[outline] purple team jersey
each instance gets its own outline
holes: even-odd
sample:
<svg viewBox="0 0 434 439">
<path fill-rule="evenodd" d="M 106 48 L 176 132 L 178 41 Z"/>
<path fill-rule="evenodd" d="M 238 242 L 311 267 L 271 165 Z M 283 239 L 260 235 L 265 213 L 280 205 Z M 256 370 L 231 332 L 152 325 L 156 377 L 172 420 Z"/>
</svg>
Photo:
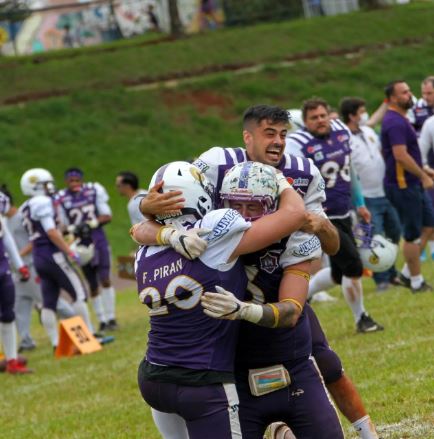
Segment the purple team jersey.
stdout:
<svg viewBox="0 0 434 439">
<path fill-rule="evenodd" d="M 84 183 L 79 192 L 73 192 L 68 189 L 64 189 L 58 192 L 55 202 L 62 206 L 69 224 L 76 225 L 96 220 L 100 213 L 97 206 L 97 186 L 92 183 Z M 98 248 L 99 245 L 109 245 L 102 226 L 99 226 L 92 230 L 92 240 Z"/>
<path fill-rule="evenodd" d="M 408 119 L 397 112 L 392 110 L 388 110 L 385 115 L 382 123 L 381 138 L 382 148 L 386 166 L 385 178 L 384 181 L 386 186 L 397 186 L 402 189 L 412 186 L 421 184 L 419 178 L 413 174 L 406 171 L 395 159 L 393 153 L 393 145 L 406 145 L 408 154 L 412 157 L 419 166 L 422 167 L 421 153 L 419 148 L 417 136 L 415 131 Z"/>
<path fill-rule="evenodd" d="M 224 268 L 225 253 L 229 247 L 230 255 L 242 237 L 242 232 L 251 226 L 236 212 L 225 208 L 209 213 L 199 224 L 213 231 L 207 236 L 208 248 L 201 257 L 193 261 L 188 260 L 177 253 L 172 248 L 162 247 L 141 247 L 136 258 L 136 275 L 140 300 L 150 308 L 149 312 L 151 329 L 149 333 L 148 348 L 146 356 L 147 361 L 155 365 L 174 366 L 196 370 L 226 372 L 232 373 L 239 326 L 238 322 L 210 318 L 204 312 L 199 300 L 205 291 L 216 291 L 214 286 L 219 285 L 235 294 L 240 300 L 244 298 L 247 280 L 243 265 L 239 260 Z M 210 216 L 213 221 L 207 221 Z"/>
<path fill-rule="evenodd" d="M 325 181 L 325 188 L 326 200 L 323 204 L 327 216 L 332 217 L 342 217 L 348 214 L 351 207 L 351 189 L 350 160 L 351 146 L 350 148 L 351 134 L 347 127 L 338 120 L 331 121 L 331 131 L 329 135 L 325 137 L 314 137 L 305 130 L 299 130 L 289 136 L 289 140 L 296 144 L 299 150 L 303 156 L 312 159 Z"/>
<path fill-rule="evenodd" d="M 294 328 L 267 328 L 243 321 L 241 325 L 236 360 L 237 367 L 244 368 L 253 368 L 262 367 L 283 362 L 289 362 L 310 356 L 312 348 L 312 342 L 309 322 L 303 310 Z M 253 254 L 242 256 L 248 273 L 249 281 L 246 300 L 251 300 L 255 303 L 274 303 L 279 302 L 279 286 L 283 274 L 283 270 L 279 263 L 279 259 L 285 250 L 288 240 L 288 237 L 280 242 Z"/>
</svg>

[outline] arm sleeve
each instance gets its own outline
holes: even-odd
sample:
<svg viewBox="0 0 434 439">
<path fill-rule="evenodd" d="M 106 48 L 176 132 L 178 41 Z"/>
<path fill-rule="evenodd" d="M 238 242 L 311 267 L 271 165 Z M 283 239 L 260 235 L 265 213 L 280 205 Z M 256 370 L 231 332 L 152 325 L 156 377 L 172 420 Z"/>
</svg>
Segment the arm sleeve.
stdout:
<svg viewBox="0 0 434 439">
<path fill-rule="evenodd" d="M 105 189 L 102 185 L 98 183 L 94 183 L 95 188 L 96 192 L 96 207 L 99 215 L 107 215 L 111 217 L 112 213 L 110 206 L 108 204 L 109 197 L 106 190 Z"/>
<path fill-rule="evenodd" d="M 244 220 L 240 214 L 236 211 L 231 209 L 220 209 L 208 213 L 202 220 L 197 223 L 195 227 L 207 228 L 211 230 L 207 237 L 208 245 L 207 249 L 200 259 L 204 264 L 212 268 L 217 268 L 222 271 L 226 271 L 234 265 L 236 260 L 228 264 L 227 261 L 237 247 L 241 240 L 245 231 L 251 227 L 251 223 Z"/>
<path fill-rule="evenodd" d="M 313 178 L 307 189 L 304 199 L 305 206 L 307 211 L 323 212 L 322 203 L 326 200 L 325 189 L 325 183 L 323 178 L 321 175 L 319 170 L 311 159 L 309 159 L 311 174 Z"/>
<path fill-rule="evenodd" d="M 224 152 L 223 148 L 219 147 L 213 147 L 200 155 L 200 156 L 192 163 L 201 170 L 212 184 L 216 187 L 218 180 L 218 167 L 222 162 L 222 157 L 224 157 Z"/>
<path fill-rule="evenodd" d="M 362 187 L 359 178 L 354 169 L 354 166 L 351 165 L 350 169 L 351 175 L 351 191 L 352 201 L 355 207 L 358 208 L 366 205 L 365 204 L 364 198 L 362 192 Z"/>
<path fill-rule="evenodd" d="M 23 260 L 22 260 L 15 242 L 13 238 L 3 217 L 1 217 L 0 220 L 2 224 L 1 224 L 3 231 L 3 237 L 5 248 L 15 268 L 18 269 L 24 265 Z"/>
<path fill-rule="evenodd" d="M 284 269 L 289 266 L 313 259 L 321 258 L 322 253 L 321 244 L 317 236 L 298 231 L 292 234 L 289 238 L 285 249 L 280 258 L 280 266 Z"/>
</svg>

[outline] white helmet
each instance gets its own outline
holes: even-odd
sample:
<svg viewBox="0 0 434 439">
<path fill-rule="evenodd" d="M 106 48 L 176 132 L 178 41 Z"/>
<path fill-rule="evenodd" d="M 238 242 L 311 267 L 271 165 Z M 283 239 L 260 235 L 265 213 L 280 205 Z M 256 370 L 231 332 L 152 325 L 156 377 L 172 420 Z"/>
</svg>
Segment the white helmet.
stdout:
<svg viewBox="0 0 434 439">
<path fill-rule="evenodd" d="M 359 253 L 364 267 L 373 271 L 374 272 L 383 272 L 391 268 L 396 261 L 398 250 L 398 246 L 379 234 L 372 236 L 372 226 L 363 224 L 358 224 L 355 228 L 355 237 Z"/>
<path fill-rule="evenodd" d="M 93 258 L 95 254 L 95 248 L 93 243 L 88 246 L 81 244 L 80 245 L 78 240 L 76 240 L 71 243 L 70 248 L 71 250 L 79 255 L 80 263 L 81 266 L 87 265 Z"/>
<path fill-rule="evenodd" d="M 263 208 L 262 215 L 252 218 L 245 218 L 249 220 L 255 220 L 262 216 L 272 212 L 276 209 L 278 194 L 278 184 L 276 178 L 276 172 L 273 167 L 261 163 L 249 161 L 235 165 L 225 174 L 220 191 L 220 197 L 224 207 L 230 207 L 229 201 L 259 201 Z"/>
<path fill-rule="evenodd" d="M 289 133 L 291 133 L 303 128 L 304 128 L 303 116 L 302 115 L 302 110 L 298 109 L 292 109 L 288 110 L 289 115 L 290 125 Z"/>
<path fill-rule="evenodd" d="M 21 188 L 23 194 L 29 196 L 52 194 L 55 190 L 54 179 L 50 172 L 44 169 L 40 168 L 34 168 L 25 172 L 21 178 L 20 184 Z"/>
<path fill-rule="evenodd" d="M 199 169 L 190 163 L 181 161 L 177 161 L 164 165 L 156 171 L 151 180 L 149 188 L 151 189 L 155 184 L 163 180 L 164 184 L 160 192 L 165 193 L 178 190 L 182 190 L 182 196 L 185 200 L 184 204 L 184 208 L 177 212 L 170 214 L 156 215 L 156 220 L 165 224 L 177 222 L 184 223 L 188 222 L 193 223 L 202 218 L 205 214 L 213 209 L 214 195 L 213 186 Z"/>
</svg>

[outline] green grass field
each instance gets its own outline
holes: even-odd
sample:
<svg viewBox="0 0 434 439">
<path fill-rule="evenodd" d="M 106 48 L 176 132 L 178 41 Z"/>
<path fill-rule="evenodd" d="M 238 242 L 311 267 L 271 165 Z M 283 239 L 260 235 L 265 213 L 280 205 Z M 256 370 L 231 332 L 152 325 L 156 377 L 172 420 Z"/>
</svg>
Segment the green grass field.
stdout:
<svg viewBox="0 0 434 439">
<path fill-rule="evenodd" d="M 36 374 L 23 376 L 0 375 L 2 394 L 0 402 L 0 423 L 3 437 L 16 439 L 27 438 L 104 438 L 109 439 L 126 438 L 159 439 L 148 408 L 141 398 L 136 382 L 137 366 L 145 351 L 148 323 L 146 308 L 140 304 L 133 284 L 131 289 L 118 294 L 118 315 L 121 328 L 116 334 L 116 341 L 95 354 L 64 359 L 54 359 L 50 345 L 35 316 L 32 329 L 38 344 L 38 349 L 28 354 L 30 365 L 36 369 Z M 372 280 L 365 279 L 365 304 L 370 313 L 386 327 L 385 332 L 362 335 L 356 334 L 352 316 L 337 287 L 332 294 L 339 299 L 337 303 L 322 303 L 314 305 L 332 346 L 340 355 L 347 373 L 354 380 L 383 439 L 434 439 L 434 369 L 433 360 L 434 294 L 412 295 L 407 289 L 397 288 L 381 294 L 374 293 Z M 425 276 L 433 283 L 432 262 L 425 262 L 424 267 Z M 341 418 L 348 438 L 356 438 L 347 421 Z"/>
<path fill-rule="evenodd" d="M 343 96 L 357 95 L 366 98 L 371 112 L 383 99 L 382 88 L 390 79 L 405 78 L 418 96 L 421 79 L 434 72 L 433 37 L 434 8 L 432 2 L 416 2 L 409 5 L 385 10 L 318 19 L 276 23 L 225 30 L 152 46 L 141 46 L 142 39 L 121 43 L 114 52 L 98 52 L 94 49 L 79 50 L 72 59 L 62 58 L 65 52 L 42 55 L 48 62 L 34 63 L 34 58 L 0 59 L 0 100 L 19 94 L 63 87 L 74 91 L 68 96 L 14 106 L 0 107 L 0 182 L 7 182 L 20 202 L 19 178 L 28 167 L 45 167 L 51 170 L 61 188 L 63 171 L 70 166 L 82 166 L 89 181 L 99 181 L 109 189 L 114 216 L 107 230 L 115 256 L 134 248 L 127 234 L 129 222 L 126 212 L 126 200 L 115 193 L 114 183 L 116 172 L 128 169 L 138 173 L 145 187 L 156 168 L 167 161 L 190 158 L 214 145 L 241 146 L 241 115 L 248 106 L 262 102 L 294 108 L 311 95 L 322 95 L 335 107 Z M 33 329 L 39 348 L 28 356 L 35 375 L 18 377 L 1 375 L 0 438 L 158 438 L 147 407 L 140 398 L 136 383 L 137 366 L 146 348 L 147 314 L 132 288 L 117 295 L 120 326 L 116 341 L 97 354 L 62 360 L 54 359 L 47 339 L 35 317 Z M 380 295 L 374 292 L 372 281 L 365 280 L 367 310 L 387 328 L 383 333 L 356 336 L 351 314 L 337 289 L 333 293 L 339 300 L 337 304 L 315 304 L 332 345 L 341 356 L 348 374 L 354 379 L 383 438 L 434 438 L 434 333 L 434 294 L 412 295 L 405 289 L 396 289 Z M 125 78 L 152 77 L 197 69 L 222 63 L 260 63 L 265 66 L 262 71 L 242 74 L 214 73 L 174 88 L 161 87 L 150 91 L 128 91 L 118 83 Z M 320 51 L 322 56 L 285 65 L 280 62 L 296 54 Z M 332 56 L 325 51 L 357 46 L 369 45 L 353 56 Z M 379 42 L 392 42 L 417 36 L 417 41 L 380 48 L 369 46 Z M 434 284 L 433 261 L 424 263 L 424 275 Z M 354 437 L 343 419 L 349 437 Z"/>
</svg>

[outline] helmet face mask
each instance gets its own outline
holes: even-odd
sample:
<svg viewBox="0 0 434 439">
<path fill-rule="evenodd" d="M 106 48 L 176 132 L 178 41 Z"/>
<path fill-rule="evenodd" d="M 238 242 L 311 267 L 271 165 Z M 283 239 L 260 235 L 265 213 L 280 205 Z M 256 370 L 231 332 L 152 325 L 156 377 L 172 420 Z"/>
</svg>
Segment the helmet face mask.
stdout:
<svg viewBox="0 0 434 439">
<path fill-rule="evenodd" d="M 398 251 L 398 246 L 379 234 L 373 235 L 373 226 L 359 223 L 355 226 L 354 235 L 359 253 L 364 267 L 373 271 L 374 272 L 382 272 L 387 270 L 392 267 L 396 260 Z"/>
<path fill-rule="evenodd" d="M 161 223 L 166 224 L 172 224 L 177 223 L 184 224 L 193 224 L 214 208 L 214 190 L 212 185 L 197 167 L 187 162 L 178 161 L 167 164 L 158 169 L 152 178 L 149 187 L 151 188 L 157 183 L 163 180 L 164 184 L 160 192 L 166 193 L 172 191 L 182 190 L 182 196 L 185 200 L 183 208 L 178 211 L 160 215 L 156 215 L 156 220 Z"/>
<path fill-rule="evenodd" d="M 246 220 L 253 221 L 273 212 L 277 209 L 278 187 L 274 168 L 270 166 L 255 162 L 246 162 L 236 165 L 228 171 L 223 180 L 220 195 L 222 206 L 227 208 L 233 206 L 234 202 L 245 203 L 259 203 L 262 207 L 262 213 L 259 215 L 247 217 L 243 215 Z"/>
<path fill-rule="evenodd" d="M 34 168 L 25 172 L 21 178 L 20 184 L 21 188 L 23 194 L 31 197 L 38 195 L 51 195 L 55 193 L 54 179 L 50 172 L 44 169 L 40 168 Z"/>
</svg>

